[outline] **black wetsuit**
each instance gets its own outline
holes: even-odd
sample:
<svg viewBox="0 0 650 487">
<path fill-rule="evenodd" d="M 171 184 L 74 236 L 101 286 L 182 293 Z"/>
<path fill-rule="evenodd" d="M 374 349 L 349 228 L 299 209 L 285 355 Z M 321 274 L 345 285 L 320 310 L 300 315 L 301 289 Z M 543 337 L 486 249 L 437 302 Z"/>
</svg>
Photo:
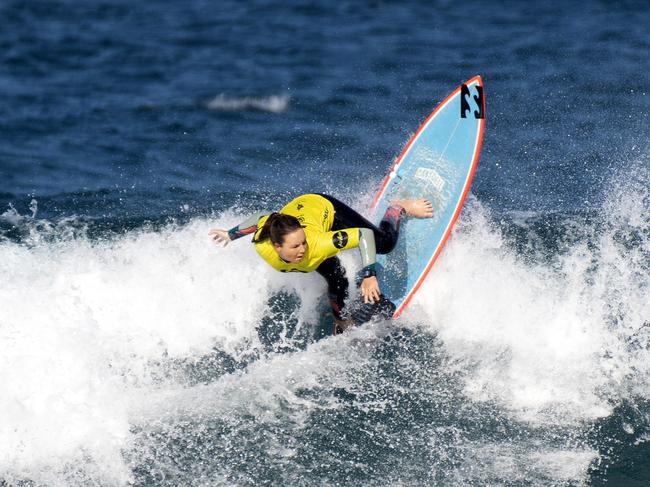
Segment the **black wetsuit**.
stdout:
<svg viewBox="0 0 650 487">
<path fill-rule="evenodd" d="M 387 209 L 378 228 L 357 212 L 332 196 L 320 194 L 334 205 L 335 212 L 332 230 L 336 230 L 356 227 L 372 229 L 374 235 L 377 254 L 387 254 L 393 250 L 397 242 L 399 234 L 400 219 L 404 211 L 401 207 L 391 206 Z M 348 282 L 345 271 L 338 258 L 334 256 L 322 262 L 316 271 L 326 279 L 328 286 L 328 294 L 334 317 L 340 320 L 351 316 L 343 310 L 348 294 Z M 369 306 L 359 308 L 352 318 L 357 322 L 367 321 L 374 312 Z M 390 307 L 383 296 L 378 305 L 384 308 Z"/>
<path fill-rule="evenodd" d="M 366 264 L 362 270 L 363 277 L 375 276 L 375 253 L 384 254 L 391 252 L 397 243 L 401 217 L 404 213 L 404 209 L 398 206 L 390 206 L 386 211 L 378 228 L 361 215 L 334 197 L 323 194 L 310 194 L 303 197 L 316 196 L 325 199 L 331 203 L 334 209 L 331 226 L 327 231 L 335 234 L 332 243 L 337 249 L 341 248 L 336 232 L 340 230 L 359 229 L 358 243 L 362 258 Z M 395 306 L 383 296 L 374 304 L 359 304 L 351 310 L 343 312 L 348 293 L 348 282 L 345 271 L 338 258 L 334 255 L 321 261 L 314 269 L 326 279 L 328 286 L 328 294 L 334 317 L 338 320 L 350 318 L 358 324 L 367 321 L 374 315 L 392 316 Z M 268 214 L 263 212 L 252 216 L 244 222 L 228 231 L 231 240 L 259 231 L 260 223 Z M 361 246 L 362 241 L 368 242 L 364 232 L 370 233 L 372 243 Z M 267 254 L 277 258 L 276 251 L 266 249 Z M 297 267 L 287 271 L 310 272 Z M 287 273 L 286 269 L 278 269 L 278 265 L 268 262 L 277 269 Z M 348 240 L 346 235 L 343 241 L 352 244 L 353 240 Z M 327 211 L 323 216 L 327 218 Z"/>
</svg>

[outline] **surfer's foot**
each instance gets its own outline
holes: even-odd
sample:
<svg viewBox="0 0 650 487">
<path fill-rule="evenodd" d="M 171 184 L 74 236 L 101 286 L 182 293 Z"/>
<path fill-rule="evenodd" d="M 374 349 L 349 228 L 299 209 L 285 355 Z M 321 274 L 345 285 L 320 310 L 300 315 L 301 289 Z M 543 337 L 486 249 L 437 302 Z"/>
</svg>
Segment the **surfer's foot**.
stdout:
<svg viewBox="0 0 650 487">
<path fill-rule="evenodd" d="M 391 201 L 391 205 L 396 205 L 403 208 L 408 216 L 419 218 L 429 218 L 433 217 L 433 208 L 431 202 L 424 198 L 419 198 L 417 199 L 404 199 Z"/>
</svg>

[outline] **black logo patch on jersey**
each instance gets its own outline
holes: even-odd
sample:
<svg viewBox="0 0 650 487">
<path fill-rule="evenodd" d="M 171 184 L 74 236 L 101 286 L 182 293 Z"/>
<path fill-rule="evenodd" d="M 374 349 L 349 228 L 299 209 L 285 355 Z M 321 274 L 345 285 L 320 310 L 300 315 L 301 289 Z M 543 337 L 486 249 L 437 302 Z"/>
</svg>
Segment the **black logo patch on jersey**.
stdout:
<svg viewBox="0 0 650 487">
<path fill-rule="evenodd" d="M 348 236 L 347 232 L 343 231 L 337 231 L 333 236 L 333 244 L 336 248 L 341 249 L 345 247 L 347 245 L 348 241 Z"/>
<path fill-rule="evenodd" d="M 299 203 L 296 208 L 298 209 L 296 210 L 300 210 L 302 209 L 304 205 L 300 203 Z"/>
</svg>

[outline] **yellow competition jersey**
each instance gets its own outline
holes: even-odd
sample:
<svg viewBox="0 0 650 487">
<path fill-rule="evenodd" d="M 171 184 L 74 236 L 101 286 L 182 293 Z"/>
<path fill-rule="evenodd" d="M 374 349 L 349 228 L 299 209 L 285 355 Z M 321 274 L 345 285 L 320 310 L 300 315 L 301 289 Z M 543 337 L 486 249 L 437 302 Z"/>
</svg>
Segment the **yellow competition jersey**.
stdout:
<svg viewBox="0 0 650 487">
<path fill-rule="evenodd" d="M 283 207 L 279 212 L 298 218 L 305 232 L 307 243 L 307 249 L 301 261 L 297 263 L 289 263 L 282 260 L 276 251 L 270 239 L 255 243 L 255 248 L 259 255 L 274 268 L 282 272 L 312 272 L 325 260 L 336 255 L 342 250 L 358 247 L 359 243 L 359 228 L 353 228 L 334 231 L 330 231 L 334 220 L 334 208 L 331 202 L 322 196 L 314 194 L 306 194 L 296 198 Z M 258 220 L 255 237 L 257 237 L 268 217 L 264 216 Z"/>
</svg>

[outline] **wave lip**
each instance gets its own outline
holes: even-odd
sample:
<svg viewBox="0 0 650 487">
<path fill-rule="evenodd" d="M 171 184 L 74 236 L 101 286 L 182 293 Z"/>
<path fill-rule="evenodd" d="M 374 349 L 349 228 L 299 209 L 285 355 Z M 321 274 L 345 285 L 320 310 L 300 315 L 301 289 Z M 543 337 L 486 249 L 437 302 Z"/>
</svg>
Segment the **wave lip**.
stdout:
<svg viewBox="0 0 650 487">
<path fill-rule="evenodd" d="M 288 110 L 290 103 L 290 97 L 287 95 L 272 95 L 265 97 L 231 97 L 222 93 L 205 103 L 207 109 L 215 111 L 230 112 L 252 110 L 274 113 L 281 113 Z"/>
</svg>

